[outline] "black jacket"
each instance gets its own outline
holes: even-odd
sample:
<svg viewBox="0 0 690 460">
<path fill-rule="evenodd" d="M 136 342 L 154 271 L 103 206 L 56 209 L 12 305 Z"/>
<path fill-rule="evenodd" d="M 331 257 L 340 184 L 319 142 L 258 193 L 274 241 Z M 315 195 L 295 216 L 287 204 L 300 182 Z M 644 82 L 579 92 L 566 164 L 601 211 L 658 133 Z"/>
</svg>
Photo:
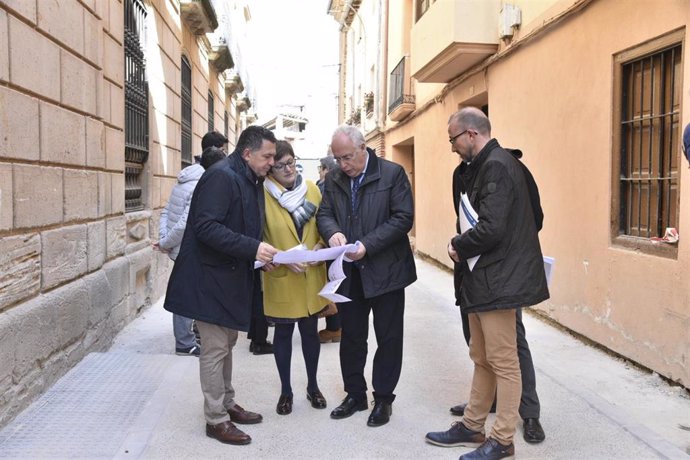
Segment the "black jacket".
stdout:
<svg viewBox="0 0 690 460">
<path fill-rule="evenodd" d="M 164 307 L 168 311 L 190 318 L 243 331 L 248 329 L 251 315 L 254 278 L 253 265 L 262 234 L 262 207 L 264 196 L 261 183 L 238 153 L 234 153 L 208 169 L 199 181 L 192 197 L 187 224 L 180 250 L 169 280 Z"/>
<path fill-rule="evenodd" d="M 535 218 L 523 165 L 493 138 L 470 164 L 463 162 L 454 173 L 454 202 L 458 201 L 461 191 L 467 193 L 472 206 L 478 214 L 478 223 L 474 228 L 454 238 L 451 243 L 461 258 L 461 263 L 456 265 L 456 292 L 461 308 L 468 313 L 498 309 L 526 307 L 539 303 L 549 297 Z M 481 255 L 473 271 L 469 271 L 466 260 L 477 255 Z"/>
<path fill-rule="evenodd" d="M 339 169 L 330 172 L 325 178 L 323 198 L 317 214 L 317 225 L 322 238 L 327 242 L 334 233 L 342 232 L 350 244 L 360 239 L 367 251 L 365 257 L 355 263 L 360 272 L 365 299 L 407 287 L 417 279 L 416 268 L 408 237 L 413 224 L 413 200 L 410 183 L 404 170 L 401 166 L 376 156 L 373 150 L 367 149 L 369 157 L 367 168 L 359 190 L 358 213 L 353 217 L 351 207 L 351 179 Z M 345 295 L 349 294 L 349 275 L 338 290 Z M 346 264 L 346 275 L 348 270 L 350 264 Z"/>
</svg>

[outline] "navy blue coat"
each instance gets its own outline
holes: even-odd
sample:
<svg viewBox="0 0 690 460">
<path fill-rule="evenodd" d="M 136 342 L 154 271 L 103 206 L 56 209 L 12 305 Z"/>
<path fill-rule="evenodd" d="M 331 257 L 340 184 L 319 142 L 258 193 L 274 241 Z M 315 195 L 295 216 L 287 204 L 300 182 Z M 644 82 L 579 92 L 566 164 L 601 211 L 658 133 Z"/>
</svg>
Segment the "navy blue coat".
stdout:
<svg viewBox="0 0 690 460">
<path fill-rule="evenodd" d="M 410 183 L 403 168 L 399 165 L 376 156 L 373 150 L 367 149 L 369 156 L 366 172 L 359 190 L 358 215 L 352 215 L 350 178 L 339 169 L 330 172 L 326 176 L 322 201 L 317 214 L 317 223 L 320 234 L 326 242 L 337 232 L 343 233 L 350 244 L 360 239 L 367 251 L 364 258 L 354 263 L 359 270 L 365 298 L 370 298 L 407 287 L 417 279 L 415 264 L 408 236 L 413 224 L 414 204 Z M 351 264 L 345 264 L 344 268 L 347 276 L 338 291 L 349 296 Z"/>
<path fill-rule="evenodd" d="M 216 163 L 206 171 L 199 181 L 192 197 L 187 224 L 180 250 L 169 280 L 164 308 L 172 313 L 242 331 L 248 330 L 251 314 L 255 272 L 252 266 L 261 240 L 263 192 L 262 182 L 257 178 L 238 153 L 234 153 L 227 158 Z"/>
</svg>

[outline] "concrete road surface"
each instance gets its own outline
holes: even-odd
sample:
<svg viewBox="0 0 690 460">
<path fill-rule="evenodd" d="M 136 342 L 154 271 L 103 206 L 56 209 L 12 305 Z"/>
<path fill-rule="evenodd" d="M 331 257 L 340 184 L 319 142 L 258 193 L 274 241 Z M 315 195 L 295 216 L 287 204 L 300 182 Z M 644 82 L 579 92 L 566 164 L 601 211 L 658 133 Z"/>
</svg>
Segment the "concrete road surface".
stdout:
<svg viewBox="0 0 690 460">
<path fill-rule="evenodd" d="M 234 351 L 234 382 L 237 402 L 249 410 L 261 412 L 265 420 L 259 425 L 241 426 L 254 440 L 247 446 L 227 446 L 205 436 L 197 358 L 175 356 L 171 315 L 157 302 L 121 332 L 108 352 L 90 354 L 29 408 L 0 432 L 0 458 L 177 459 L 235 458 L 254 459 L 454 459 L 472 449 L 436 447 L 423 441 L 426 432 L 446 429 L 460 418 L 449 415 L 449 407 L 468 398 L 473 368 L 462 336 L 460 318 L 452 296 L 452 275 L 418 259 L 419 280 L 407 290 L 404 363 L 390 424 L 375 428 L 366 427 L 368 412 L 360 412 L 345 420 L 330 420 L 329 413 L 344 397 L 338 359 L 338 344 L 324 344 L 321 349 L 318 384 L 328 401 L 327 410 L 312 409 L 305 397 L 306 380 L 299 336 L 295 333 L 292 365 L 294 408 L 289 416 L 276 415 L 275 408 L 281 388 L 272 355 L 253 356 L 243 333 Z M 590 346 L 528 314 L 524 319 L 536 369 L 538 390 L 542 405 L 542 422 L 548 439 L 540 445 L 525 444 L 520 426 L 515 437 L 517 459 L 641 459 L 662 458 L 689 459 L 690 435 L 690 399 L 687 392 Z M 369 363 L 365 372 L 369 382 L 375 340 L 371 327 Z"/>
</svg>

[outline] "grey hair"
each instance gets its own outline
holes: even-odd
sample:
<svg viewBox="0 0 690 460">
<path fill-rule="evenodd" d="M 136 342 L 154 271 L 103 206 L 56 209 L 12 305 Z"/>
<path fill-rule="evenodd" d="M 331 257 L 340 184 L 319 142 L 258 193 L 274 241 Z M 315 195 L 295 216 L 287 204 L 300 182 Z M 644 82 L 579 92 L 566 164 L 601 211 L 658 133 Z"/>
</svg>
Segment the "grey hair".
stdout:
<svg viewBox="0 0 690 460">
<path fill-rule="evenodd" d="M 454 121 L 467 129 L 473 129 L 484 135 L 491 135 L 491 125 L 487 116 L 479 109 L 475 107 L 466 107 L 451 115 L 448 121 L 449 124 Z"/>
<path fill-rule="evenodd" d="M 359 147 L 364 144 L 366 144 L 366 142 L 363 135 L 359 129 L 353 126 L 349 125 L 341 125 L 337 127 L 333 134 L 333 138 L 340 134 L 344 134 L 348 136 L 352 142 L 354 146 Z"/>
<path fill-rule="evenodd" d="M 320 159 L 320 166 L 328 171 L 335 169 L 337 166 L 337 164 L 333 156 L 329 155 Z"/>
</svg>

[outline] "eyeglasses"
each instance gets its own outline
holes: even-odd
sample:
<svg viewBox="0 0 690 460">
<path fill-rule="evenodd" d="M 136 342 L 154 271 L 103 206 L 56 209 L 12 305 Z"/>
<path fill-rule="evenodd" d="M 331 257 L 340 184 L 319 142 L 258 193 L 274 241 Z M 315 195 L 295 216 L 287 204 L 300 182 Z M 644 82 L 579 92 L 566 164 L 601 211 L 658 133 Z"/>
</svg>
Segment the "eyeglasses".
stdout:
<svg viewBox="0 0 690 460">
<path fill-rule="evenodd" d="M 463 131 L 455 136 L 454 136 L 450 138 L 449 139 L 450 144 L 453 144 L 455 141 L 457 139 L 464 134 L 471 131 L 468 129 L 467 129 Z"/>
<path fill-rule="evenodd" d="M 356 155 L 357 151 L 338 157 L 333 156 L 334 160 L 339 164 L 344 163 L 342 162 L 348 163 L 353 160 L 353 159 Z"/>
<path fill-rule="evenodd" d="M 292 159 L 285 163 L 276 163 L 271 167 L 275 170 L 281 171 L 283 170 L 287 167 L 291 168 L 291 169 L 295 167 L 295 161 L 296 160 Z"/>
</svg>

